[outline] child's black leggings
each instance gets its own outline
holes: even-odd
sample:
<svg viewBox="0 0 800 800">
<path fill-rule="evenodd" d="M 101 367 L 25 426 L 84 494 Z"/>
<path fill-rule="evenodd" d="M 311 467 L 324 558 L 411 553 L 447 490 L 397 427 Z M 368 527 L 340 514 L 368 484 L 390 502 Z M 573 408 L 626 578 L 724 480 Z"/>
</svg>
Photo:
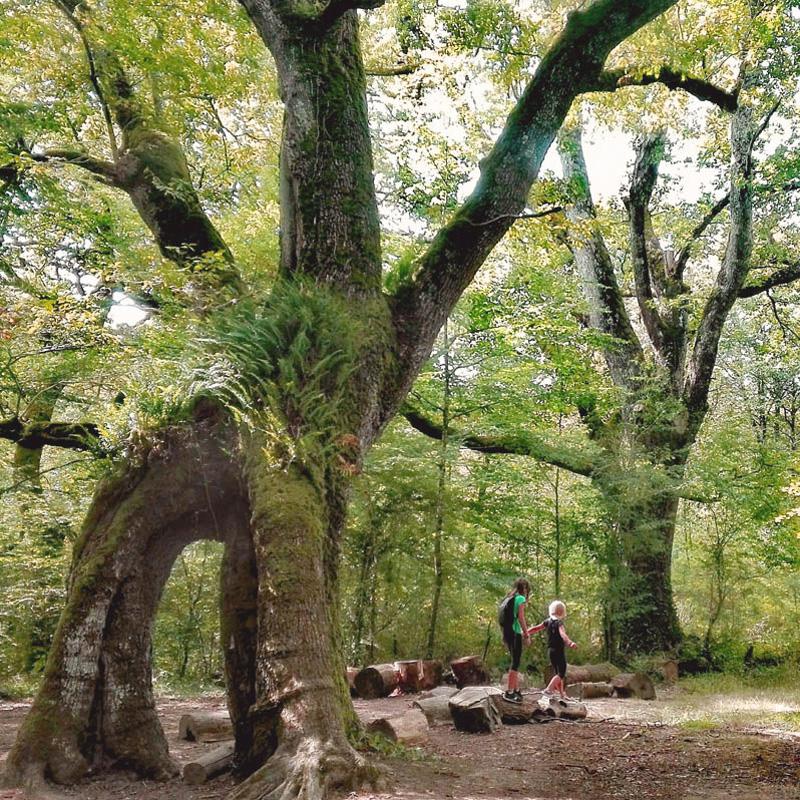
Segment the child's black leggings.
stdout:
<svg viewBox="0 0 800 800">
<path fill-rule="evenodd" d="M 510 669 L 514 671 L 518 671 L 520 666 L 522 651 L 522 635 L 519 633 L 514 633 L 510 636 L 504 637 L 512 659 L 512 663 Z"/>
<path fill-rule="evenodd" d="M 563 680 L 566 676 L 567 665 L 565 651 L 565 649 L 549 648 L 549 656 L 551 664 L 556 674 L 558 674 Z"/>
</svg>

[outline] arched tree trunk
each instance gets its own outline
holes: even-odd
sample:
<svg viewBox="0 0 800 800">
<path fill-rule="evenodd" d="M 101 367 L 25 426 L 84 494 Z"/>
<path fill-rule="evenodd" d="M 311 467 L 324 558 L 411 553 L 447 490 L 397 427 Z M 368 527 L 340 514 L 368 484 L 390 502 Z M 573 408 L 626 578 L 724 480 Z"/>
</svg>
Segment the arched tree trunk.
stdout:
<svg viewBox="0 0 800 800">
<path fill-rule="evenodd" d="M 75 553 L 68 586 L 68 597 L 48 659 L 43 682 L 7 761 L 6 782 L 34 790 L 47 778 L 64 785 L 76 782 L 94 767 L 125 766 L 148 778 L 163 779 L 177 773 L 154 709 L 151 685 L 151 633 L 157 605 L 174 560 L 187 544 L 201 538 L 222 538 L 230 516 L 243 513 L 236 473 L 230 470 L 230 456 L 220 447 L 228 434 L 212 418 L 167 431 L 156 443 L 134 457 L 98 488 Z"/>
</svg>

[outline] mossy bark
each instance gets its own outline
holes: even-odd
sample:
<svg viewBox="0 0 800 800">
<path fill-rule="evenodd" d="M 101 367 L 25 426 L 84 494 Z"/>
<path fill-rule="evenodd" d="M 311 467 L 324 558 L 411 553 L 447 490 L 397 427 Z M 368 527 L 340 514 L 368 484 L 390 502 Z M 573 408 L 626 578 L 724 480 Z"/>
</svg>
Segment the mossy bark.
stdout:
<svg viewBox="0 0 800 800">
<path fill-rule="evenodd" d="M 232 800 L 261 800 L 289 796 L 312 800 L 327 796 L 328 791 L 351 789 L 376 776 L 371 767 L 350 747 L 347 734 L 358 728 L 346 681 L 339 637 L 337 564 L 345 497 L 328 479 L 317 483 L 310 471 L 295 463 L 282 466 L 265 463 L 261 446 L 253 444 L 247 464 L 247 471 L 258 572 L 258 602 L 259 628 L 256 677 L 257 700 L 250 712 L 253 740 L 260 757 L 270 756 L 265 765 L 256 771 L 232 794 Z"/>
<path fill-rule="evenodd" d="M 168 431 L 154 445 L 100 484 L 76 548 L 69 580 L 67 601 L 49 654 L 42 685 L 21 728 L 7 762 L 5 783 L 35 791 L 47 779 L 63 784 L 74 784 L 90 771 L 115 766 L 130 768 L 145 778 L 165 779 L 177 773 L 155 711 L 151 687 L 151 634 L 157 604 L 175 558 L 186 545 L 201 538 L 225 538 L 225 528 L 241 529 L 247 506 L 239 491 L 238 473 L 231 473 L 228 449 L 220 445 L 227 434 L 214 423 L 207 422 Z"/>
</svg>

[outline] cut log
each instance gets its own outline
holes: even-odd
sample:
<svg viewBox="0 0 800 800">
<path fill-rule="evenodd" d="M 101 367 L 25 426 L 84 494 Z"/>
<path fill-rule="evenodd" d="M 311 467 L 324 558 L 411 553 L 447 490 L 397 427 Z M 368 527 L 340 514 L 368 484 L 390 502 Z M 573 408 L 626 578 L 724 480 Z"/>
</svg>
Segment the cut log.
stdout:
<svg viewBox="0 0 800 800">
<path fill-rule="evenodd" d="M 448 686 L 440 686 L 420 694 L 419 700 L 427 699 L 435 697 L 442 697 L 449 698 L 458 693 L 459 690 L 454 686 L 446 685 Z"/>
<path fill-rule="evenodd" d="M 582 683 L 570 684 L 565 688 L 569 697 L 576 698 L 581 700 L 603 698 L 608 698 L 612 696 L 615 687 L 610 683 L 606 682 L 586 682 Z"/>
<path fill-rule="evenodd" d="M 347 667 L 345 672 L 346 678 L 348 684 L 351 697 L 357 697 L 357 691 L 355 685 L 355 678 L 359 671 L 357 668 L 351 667 Z"/>
<path fill-rule="evenodd" d="M 459 689 L 469 686 L 482 686 L 489 683 L 489 675 L 479 656 L 468 656 L 452 661 L 450 665 L 456 679 L 456 683 Z"/>
<path fill-rule="evenodd" d="M 401 690 L 406 693 L 417 693 L 420 689 L 420 683 L 422 676 L 422 662 L 419 660 L 407 660 L 403 661 L 398 661 L 396 665 L 399 675 L 399 679 L 398 683 Z"/>
<path fill-rule="evenodd" d="M 398 687 L 398 674 L 393 663 L 368 666 L 362 670 L 354 677 L 354 684 L 359 697 L 366 699 L 375 699 L 387 696 Z"/>
<path fill-rule="evenodd" d="M 443 665 L 441 661 L 435 660 L 424 660 L 422 663 L 422 674 L 419 685 L 420 691 L 431 690 L 441 685 L 443 677 Z"/>
<path fill-rule="evenodd" d="M 616 675 L 620 674 L 620 669 L 608 663 L 594 665 L 590 664 L 584 665 L 568 665 L 566 676 L 566 684 L 570 684 L 594 682 L 608 682 Z M 544 679 L 545 685 L 548 685 L 554 674 L 552 667 L 548 664 L 544 671 Z"/>
<path fill-rule="evenodd" d="M 568 719 L 584 719 L 587 715 L 587 710 L 585 705 L 570 698 L 563 699 L 559 697 L 548 697 L 544 696 L 539 701 L 539 705 L 542 710 L 552 717 Z"/>
<path fill-rule="evenodd" d="M 412 705 L 424 713 L 430 727 L 439 724 L 448 724 L 452 723 L 452 718 L 449 705 L 449 700 L 451 696 L 458 692 L 453 692 L 449 695 L 440 695 L 416 700 Z"/>
<path fill-rule="evenodd" d="M 678 662 L 674 660 L 666 660 L 660 664 L 659 669 L 665 683 L 669 684 L 673 684 L 677 683 L 679 676 L 679 669 Z"/>
<path fill-rule="evenodd" d="M 232 739 L 234 735 L 230 715 L 226 712 L 197 712 L 181 716 L 179 723 L 179 738 L 183 740 L 202 742 L 217 742 Z"/>
<path fill-rule="evenodd" d="M 183 779 L 186 784 L 199 785 L 220 774 L 230 769 L 232 765 L 234 753 L 234 741 L 229 741 L 209 752 L 201 755 L 186 763 L 183 769 Z"/>
<path fill-rule="evenodd" d="M 612 678 L 611 683 L 614 689 L 615 696 L 622 698 L 636 698 L 646 700 L 654 700 L 656 697 L 654 686 L 650 678 L 644 673 L 639 672 L 635 673 L 623 673 Z"/>
<path fill-rule="evenodd" d="M 420 709 L 411 709 L 400 715 L 375 719 L 366 726 L 367 733 L 373 733 L 381 735 L 392 741 L 408 746 L 418 746 L 427 743 L 429 723 L 426 716 Z"/>
<path fill-rule="evenodd" d="M 483 686 L 472 686 L 463 689 L 449 699 L 449 707 L 454 724 L 458 730 L 473 733 L 493 731 L 502 724 L 501 714 L 491 699 L 493 695 L 502 695 L 501 691 L 495 687 Z"/>
<path fill-rule="evenodd" d="M 501 715 L 501 719 L 504 724 L 522 724 L 531 722 L 534 717 L 542 717 L 547 716 L 540 708 L 538 701 L 539 695 L 531 695 L 523 696 L 522 703 L 514 703 L 505 699 L 502 694 L 491 696 L 491 701 Z"/>
</svg>

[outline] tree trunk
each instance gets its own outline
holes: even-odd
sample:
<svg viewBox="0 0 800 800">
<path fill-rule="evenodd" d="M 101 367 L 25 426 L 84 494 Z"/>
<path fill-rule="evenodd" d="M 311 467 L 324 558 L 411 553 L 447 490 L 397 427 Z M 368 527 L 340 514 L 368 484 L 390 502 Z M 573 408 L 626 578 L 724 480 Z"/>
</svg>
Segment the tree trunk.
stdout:
<svg viewBox="0 0 800 800">
<path fill-rule="evenodd" d="M 681 632 L 673 600 L 671 580 L 672 553 L 678 504 L 678 498 L 667 491 L 650 502 L 632 504 L 623 510 L 624 516 L 622 542 L 625 564 L 621 572 L 622 584 L 617 593 L 620 600 L 617 620 L 620 650 L 624 653 L 649 653 L 671 651 L 681 642 Z"/>
<path fill-rule="evenodd" d="M 344 498 L 330 482 L 322 489 L 313 476 L 325 475 L 325 469 L 317 471 L 293 463 L 282 468 L 265 462 L 263 447 L 256 441 L 249 448 L 246 472 L 253 512 L 252 523 L 258 570 L 258 607 L 259 629 L 256 668 L 256 701 L 249 712 L 254 744 L 260 757 L 269 756 L 265 765 L 254 772 L 231 796 L 232 800 L 257 800 L 294 795 L 309 800 L 325 797 L 330 790 L 351 788 L 374 778 L 373 768 L 351 747 L 346 736 L 359 727 L 349 694 L 340 647 L 337 590 L 338 543 L 341 532 Z"/>
<path fill-rule="evenodd" d="M 66 604 L 48 658 L 43 681 L 7 761 L 6 781 L 35 791 L 46 777 L 64 785 L 80 780 L 90 768 L 116 766 L 132 769 L 143 777 L 165 779 L 177 773 L 155 710 L 151 686 L 151 635 L 157 605 L 174 560 L 186 545 L 201 538 L 224 539 L 224 526 L 247 508 L 237 499 L 237 486 L 226 478 L 231 474 L 223 429 L 213 419 L 170 430 L 99 486 L 75 551 Z"/>
</svg>

